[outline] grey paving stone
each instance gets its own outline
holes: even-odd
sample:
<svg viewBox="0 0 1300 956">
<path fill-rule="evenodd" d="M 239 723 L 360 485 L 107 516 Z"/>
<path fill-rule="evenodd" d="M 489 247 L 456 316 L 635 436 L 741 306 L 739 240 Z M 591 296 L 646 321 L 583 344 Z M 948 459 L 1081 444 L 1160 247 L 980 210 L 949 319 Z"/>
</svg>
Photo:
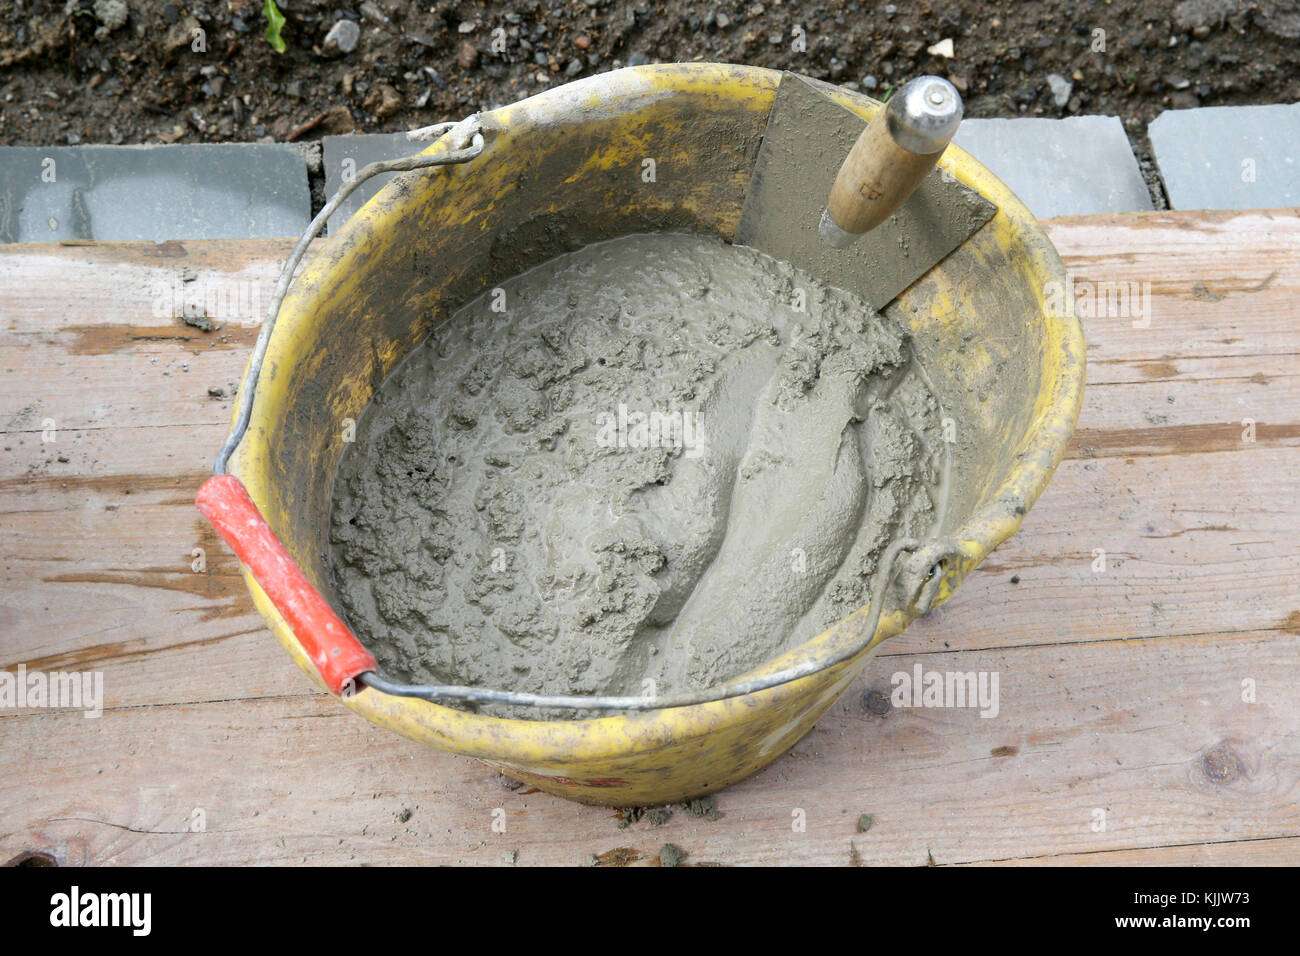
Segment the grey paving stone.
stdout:
<svg viewBox="0 0 1300 956">
<path fill-rule="evenodd" d="M 1300 206 L 1300 103 L 1287 105 L 1211 107 L 1163 112 L 1148 126 L 1152 149 L 1173 209 L 1243 209 Z"/>
<path fill-rule="evenodd" d="M 322 141 L 325 178 L 325 200 L 329 200 L 343 183 L 345 174 L 353 175 L 371 162 L 404 158 L 422 152 L 430 144 L 408 141 L 404 132 L 388 134 L 355 134 L 324 137 Z M 397 174 L 392 173 L 376 176 L 359 187 L 332 216 L 326 232 L 335 231 Z"/>
<path fill-rule="evenodd" d="M 1119 117 L 1096 115 L 1064 118 L 965 119 L 953 140 L 997 175 L 1040 219 L 1060 215 L 1151 210 L 1154 206 Z"/>
<path fill-rule="evenodd" d="M 42 147 L 0 147 L 0 242 L 33 242 L 69 239 L 142 240 L 297 237 L 310 221 L 310 191 L 303 154 L 291 145 L 214 145 Z"/>
</svg>

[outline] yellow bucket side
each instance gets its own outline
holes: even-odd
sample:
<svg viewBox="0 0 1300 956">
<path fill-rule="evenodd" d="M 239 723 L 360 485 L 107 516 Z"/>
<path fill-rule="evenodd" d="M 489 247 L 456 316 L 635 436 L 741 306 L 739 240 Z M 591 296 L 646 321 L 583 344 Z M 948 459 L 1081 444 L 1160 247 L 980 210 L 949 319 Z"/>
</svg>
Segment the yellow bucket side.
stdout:
<svg viewBox="0 0 1300 956">
<path fill-rule="evenodd" d="M 857 675 L 878 643 L 903 629 L 910 620 L 899 611 L 882 619 L 870 651 L 824 672 L 753 695 L 690 707 L 576 721 L 521 721 L 482 716 L 415 699 L 389 696 L 367 688 L 341 702 L 372 722 L 417 741 L 484 760 L 547 791 L 585 802 L 627 805 L 663 802 L 709 792 L 744 778 L 773 760 L 801 738 Z M 1027 210 L 997 179 L 960 149 L 950 146 L 940 166 L 996 204 L 1000 211 L 970 242 L 994 246 L 1009 259 L 1035 293 L 1048 347 L 1031 427 L 1026 430 L 1013 467 L 984 506 L 960 528 L 961 559 L 947 567 L 937 600 L 946 600 L 966 573 L 1015 530 L 1063 454 L 1082 396 L 1083 339 L 1074 316 L 1054 316 L 1046 306 L 1043 284 L 1064 277 L 1059 258 Z M 766 116 L 780 76 L 773 71 L 713 64 L 637 68 L 604 75 L 602 84 L 578 84 L 496 110 L 484 118 L 494 129 L 492 188 L 482 202 L 510 202 L 512 176 L 528 173 L 527 157 L 510 148 L 514 129 L 597 116 L 631 130 L 635 123 L 624 113 L 635 105 L 638 124 L 660 113 L 667 133 L 684 132 L 679 113 L 665 108 L 670 99 L 687 94 Z M 310 311 L 329 304 L 313 300 L 314 289 L 331 287 L 330 301 L 359 294 L 366 260 L 384 255 L 392 221 L 403 213 L 381 193 L 357 214 L 347 228 L 354 241 L 334 256 L 321 254 L 305 268 L 285 306 L 270 347 L 249 430 L 232 466 L 273 528 L 282 534 L 292 518 L 279 504 L 272 483 L 285 480 L 270 452 L 270 438 L 284 410 L 296 400 L 291 377 L 276 370 L 319 359 L 310 354 Z M 762 668 L 760 673 L 824 654 L 857 638 L 867 616 L 864 608 L 803 646 Z M 251 577 L 245 574 L 254 602 L 294 661 L 320 683 L 295 636 Z M 701 200 L 692 212 L 727 236 L 733 233 L 740 209 L 714 210 Z M 625 144 L 591 153 L 587 165 L 605 168 L 628 163 Z M 879 105 L 863 98 L 827 89 L 840 102 L 868 118 Z M 941 290 L 925 303 L 928 311 L 957 314 L 952 291 Z M 356 375 L 345 382 L 359 407 L 373 384 Z M 475 183 L 474 163 L 448 174 L 463 185 Z M 378 363 L 389 369 L 402 356 L 382 354 Z M 747 182 L 748 168 L 730 174 Z"/>
</svg>

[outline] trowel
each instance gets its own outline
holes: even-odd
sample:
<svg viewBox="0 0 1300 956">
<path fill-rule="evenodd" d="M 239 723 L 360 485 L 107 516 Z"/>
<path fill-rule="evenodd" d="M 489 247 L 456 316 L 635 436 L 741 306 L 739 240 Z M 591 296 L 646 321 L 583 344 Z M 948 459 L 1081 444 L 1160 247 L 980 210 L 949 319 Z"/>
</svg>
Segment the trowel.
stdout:
<svg viewBox="0 0 1300 956">
<path fill-rule="evenodd" d="M 936 166 L 961 121 L 963 106 L 958 90 L 938 76 L 920 76 L 900 87 L 869 123 L 826 94 L 836 88 L 786 72 L 782 77 L 769 116 L 734 241 L 809 270 L 833 285 L 861 295 L 879 311 L 993 217 L 997 207 Z"/>
</svg>

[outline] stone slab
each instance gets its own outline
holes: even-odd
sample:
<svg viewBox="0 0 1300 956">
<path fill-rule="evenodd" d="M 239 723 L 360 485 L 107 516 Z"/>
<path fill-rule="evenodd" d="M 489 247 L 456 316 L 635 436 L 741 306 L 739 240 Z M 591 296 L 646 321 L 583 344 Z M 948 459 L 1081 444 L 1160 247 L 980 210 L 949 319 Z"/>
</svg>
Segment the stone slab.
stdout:
<svg viewBox="0 0 1300 956">
<path fill-rule="evenodd" d="M 968 119 L 963 122 L 953 140 L 997 175 L 1038 218 L 1152 210 L 1153 203 L 1119 117 L 1094 115 L 1063 118 Z"/>
<path fill-rule="evenodd" d="M 1210 107 L 1162 112 L 1148 127 L 1152 148 L 1173 209 L 1249 209 L 1300 206 L 1300 103 L 1287 105 Z"/>
<path fill-rule="evenodd" d="M 0 147 L 0 242 L 45 242 L 71 239 L 118 240 L 227 239 L 296 237 L 304 231 L 311 218 L 309 182 L 303 154 L 297 147 L 277 144 L 219 144 L 213 145 L 41 147 Z"/>
</svg>

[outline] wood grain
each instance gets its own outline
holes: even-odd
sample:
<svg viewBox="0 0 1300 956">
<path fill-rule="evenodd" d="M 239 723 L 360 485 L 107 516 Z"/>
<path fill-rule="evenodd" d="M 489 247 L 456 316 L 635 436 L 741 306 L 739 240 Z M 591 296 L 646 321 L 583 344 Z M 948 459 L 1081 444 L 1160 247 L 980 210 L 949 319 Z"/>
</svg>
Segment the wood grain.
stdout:
<svg viewBox="0 0 1300 956">
<path fill-rule="evenodd" d="M 720 794 L 715 822 L 678 812 L 660 828 L 643 819 L 621 830 L 617 814 L 503 786 L 490 769 L 383 732 L 317 693 L 272 640 L 248 598 L 234 562 L 191 506 L 230 415 L 230 395 L 256 330 L 254 317 L 223 313 L 210 333 L 179 320 L 173 299 L 211 288 L 211 302 L 266 302 L 288 243 L 272 241 L 2 247 L 0 258 L 0 668 L 103 671 L 106 712 L 95 720 L 70 711 L 0 709 L 0 862 L 35 850 L 66 864 L 454 862 L 480 864 L 653 864 L 664 842 L 682 845 L 695 863 L 960 864 L 1247 864 L 1300 862 L 1300 499 L 1300 216 L 1274 211 L 1069 217 L 1045 224 L 1076 281 L 1149 283 L 1151 324 L 1135 329 L 1129 316 L 1088 317 L 1089 384 L 1078 432 L 1066 460 L 1018 534 L 987 559 L 950 603 L 896 638 L 802 743 L 767 771 Z M 894 673 L 924 669 L 998 673 L 1001 711 L 989 719 L 970 709 L 884 707 Z M 506 810 L 507 833 L 492 832 L 493 809 Z M 206 571 L 191 570 L 193 548 L 205 549 Z M 1255 422 L 1254 441 L 1243 441 L 1243 418 Z M 856 832 L 861 813 L 875 819 L 868 833 Z"/>
</svg>

